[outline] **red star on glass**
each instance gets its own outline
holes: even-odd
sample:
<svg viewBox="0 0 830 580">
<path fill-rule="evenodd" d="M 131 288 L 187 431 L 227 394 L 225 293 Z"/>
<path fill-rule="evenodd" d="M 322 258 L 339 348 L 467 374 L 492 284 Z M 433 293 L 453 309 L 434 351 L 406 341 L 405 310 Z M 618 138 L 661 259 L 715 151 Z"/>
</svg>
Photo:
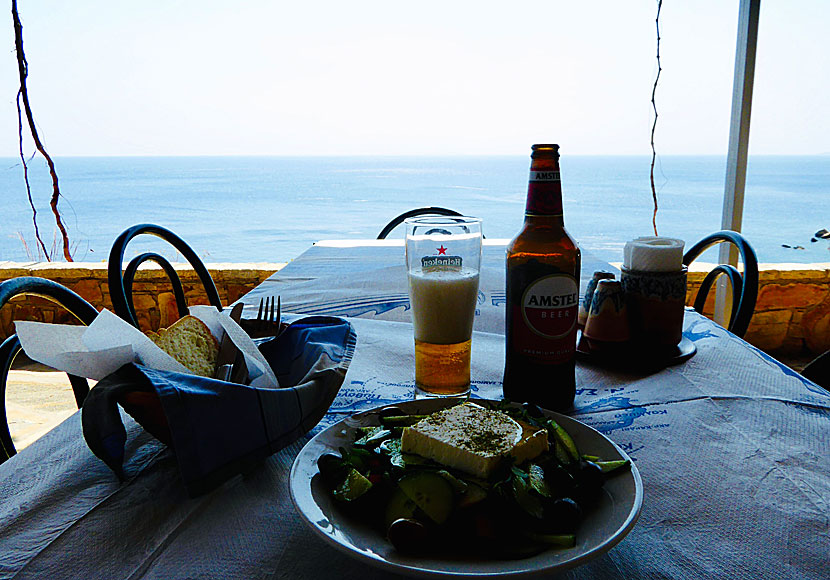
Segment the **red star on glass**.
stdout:
<svg viewBox="0 0 830 580">
<path fill-rule="evenodd" d="M 447 247 L 446 249 L 443 245 L 437 249 L 439 255 L 446 255 Z"/>
</svg>

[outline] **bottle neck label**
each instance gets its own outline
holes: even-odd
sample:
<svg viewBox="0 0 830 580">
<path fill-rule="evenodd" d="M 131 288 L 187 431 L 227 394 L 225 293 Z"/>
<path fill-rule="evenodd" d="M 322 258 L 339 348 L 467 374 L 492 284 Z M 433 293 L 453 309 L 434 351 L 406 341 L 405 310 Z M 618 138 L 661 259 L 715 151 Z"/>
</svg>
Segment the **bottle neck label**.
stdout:
<svg viewBox="0 0 830 580">
<path fill-rule="evenodd" d="M 526 208 L 526 215 L 563 216 L 561 181 L 559 171 L 538 171 L 530 170 Z"/>
</svg>

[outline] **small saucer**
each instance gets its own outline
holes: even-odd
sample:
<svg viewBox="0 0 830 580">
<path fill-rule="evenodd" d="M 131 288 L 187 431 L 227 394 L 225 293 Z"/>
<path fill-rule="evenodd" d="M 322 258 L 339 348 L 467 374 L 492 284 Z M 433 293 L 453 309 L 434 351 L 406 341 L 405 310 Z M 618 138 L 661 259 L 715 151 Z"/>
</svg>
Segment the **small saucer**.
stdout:
<svg viewBox="0 0 830 580">
<path fill-rule="evenodd" d="M 657 350 L 653 345 L 631 341 L 617 343 L 592 341 L 579 332 L 577 340 L 577 355 L 582 360 L 608 364 L 617 367 L 638 370 L 657 370 L 682 363 L 696 354 L 696 345 L 684 335 L 678 345 Z"/>
</svg>

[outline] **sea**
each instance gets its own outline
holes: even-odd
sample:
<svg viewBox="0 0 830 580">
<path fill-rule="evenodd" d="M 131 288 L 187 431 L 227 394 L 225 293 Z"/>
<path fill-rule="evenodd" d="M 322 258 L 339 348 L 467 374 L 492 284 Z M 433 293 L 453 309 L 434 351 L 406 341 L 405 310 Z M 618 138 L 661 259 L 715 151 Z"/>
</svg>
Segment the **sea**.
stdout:
<svg viewBox="0 0 830 580">
<path fill-rule="evenodd" d="M 106 261 L 113 240 L 129 226 L 150 222 L 170 229 L 188 242 L 205 262 L 288 262 L 322 239 L 375 238 L 389 219 L 416 206 L 441 206 L 482 218 L 485 237 L 512 238 L 522 226 L 530 159 L 525 156 L 458 156 L 424 157 L 369 156 L 361 157 L 68 157 L 55 159 L 61 194 L 59 208 L 69 234 L 73 260 L 81 262 Z M 760 262 L 830 263 L 830 239 L 821 237 L 830 227 L 830 155 L 814 156 L 751 156 L 748 165 L 742 231 L 755 249 Z M 583 249 L 608 262 L 620 262 L 626 240 L 652 234 L 651 156 L 562 156 L 561 165 L 566 227 Z M 687 246 L 721 227 L 726 165 L 726 156 L 661 156 L 654 169 L 658 235 L 685 239 Z M 0 158 L 0 193 L 4 199 L 0 229 L 0 261 L 24 262 L 44 259 L 34 241 L 33 213 L 28 200 L 20 158 Z M 41 237 L 56 259 L 63 259 L 48 202 L 52 189 L 46 164 L 38 157 L 29 161 L 29 176 Z M 128 245 L 129 255 L 153 249 L 173 260 L 181 259 L 175 251 L 147 235 Z M 403 237 L 403 227 L 396 229 L 389 237 Z M 714 249 L 704 259 L 716 261 Z"/>
</svg>

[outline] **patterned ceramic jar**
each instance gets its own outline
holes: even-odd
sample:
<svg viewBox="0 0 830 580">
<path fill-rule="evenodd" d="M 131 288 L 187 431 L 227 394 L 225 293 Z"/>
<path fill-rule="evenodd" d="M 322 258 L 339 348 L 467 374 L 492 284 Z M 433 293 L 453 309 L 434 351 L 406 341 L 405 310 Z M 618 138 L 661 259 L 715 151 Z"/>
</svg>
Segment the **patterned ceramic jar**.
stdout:
<svg viewBox="0 0 830 580">
<path fill-rule="evenodd" d="M 630 337 L 629 322 L 624 294 L 620 282 L 615 280 L 601 279 L 598 283 L 592 297 L 590 308 L 583 335 L 593 342 L 598 341 L 606 343 L 620 343 L 628 341 Z"/>
<path fill-rule="evenodd" d="M 584 294 L 578 310 L 578 324 L 580 328 L 584 328 L 591 307 L 593 295 L 599 281 L 605 279 L 614 280 L 614 274 L 606 271 L 594 271 L 592 278 L 588 283 Z"/>
<path fill-rule="evenodd" d="M 628 309 L 632 338 L 637 341 L 667 347 L 678 345 L 681 341 L 686 295 L 687 269 L 684 265 L 681 270 L 672 272 L 662 272 L 640 271 L 622 268 L 621 281 Z"/>
</svg>

